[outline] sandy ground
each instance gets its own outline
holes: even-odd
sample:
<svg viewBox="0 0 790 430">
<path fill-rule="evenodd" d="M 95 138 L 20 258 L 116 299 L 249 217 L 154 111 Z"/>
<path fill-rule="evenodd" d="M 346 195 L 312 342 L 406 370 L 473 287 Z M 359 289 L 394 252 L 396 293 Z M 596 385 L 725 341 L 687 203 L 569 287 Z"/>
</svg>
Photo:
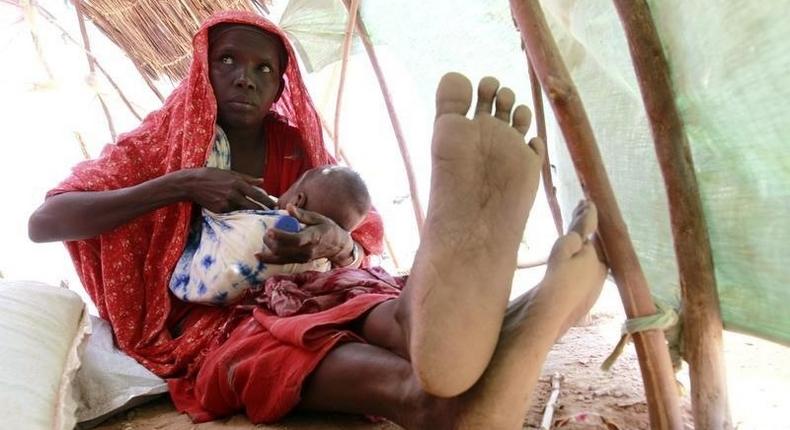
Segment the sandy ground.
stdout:
<svg viewBox="0 0 790 430">
<path fill-rule="evenodd" d="M 647 409 L 636 355 L 632 346 L 627 347 L 624 353 L 609 372 L 602 372 L 599 367 L 617 341 L 624 316 L 616 289 L 612 284 L 607 284 L 601 297 L 584 325 L 572 328 L 550 353 L 524 423 L 524 429 L 539 429 L 544 408 L 550 393 L 552 375 L 559 374 L 561 378 L 559 399 L 552 429 L 570 429 L 642 430 L 649 428 Z M 786 395 L 790 386 L 790 349 L 742 335 L 727 333 L 725 339 L 733 420 L 739 430 L 756 429 L 790 429 L 783 417 L 790 404 Z M 337 429 L 399 429 L 396 425 L 386 422 L 373 424 L 354 416 L 322 414 L 297 414 L 274 426 L 252 425 L 242 416 L 200 425 L 193 425 L 186 416 L 177 414 L 168 400 L 164 398 L 116 416 L 98 428 L 123 430 L 144 429 L 197 429 L 201 430 L 220 429 L 324 430 Z M 534 271 L 517 274 L 516 285 L 530 285 L 542 276 L 541 271 Z M 688 393 L 684 391 L 682 403 L 687 422 L 692 423 Z M 689 387 L 687 372 L 681 371 L 677 377 L 683 386 Z M 573 417 L 586 417 L 586 423 L 573 422 Z"/>
<path fill-rule="evenodd" d="M 556 344 L 549 355 L 524 424 L 524 429 L 539 429 L 545 406 L 550 395 L 552 378 L 556 373 L 561 379 L 557 410 L 554 417 L 555 428 L 570 429 L 620 429 L 638 430 L 649 429 L 648 414 L 636 353 L 633 347 L 628 347 L 608 373 L 599 368 L 619 339 L 620 327 L 624 317 L 614 285 L 608 285 L 585 324 L 573 328 Z M 574 417 L 585 418 L 587 422 L 574 422 Z"/>
</svg>

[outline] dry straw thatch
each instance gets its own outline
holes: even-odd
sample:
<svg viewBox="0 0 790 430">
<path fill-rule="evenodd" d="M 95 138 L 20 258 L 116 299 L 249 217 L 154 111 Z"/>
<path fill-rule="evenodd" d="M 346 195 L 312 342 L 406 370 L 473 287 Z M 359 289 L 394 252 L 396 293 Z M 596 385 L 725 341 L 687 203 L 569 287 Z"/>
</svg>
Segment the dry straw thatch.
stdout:
<svg viewBox="0 0 790 430">
<path fill-rule="evenodd" d="M 141 72 L 154 80 L 166 76 L 175 83 L 185 77 L 188 71 L 191 52 L 191 38 L 203 20 L 216 11 L 227 10 L 244 10 L 263 13 L 268 11 L 267 6 L 271 0 L 79 0 L 80 5 L 83 11 L 109 38 L 126 52 Z"/>
</svg>

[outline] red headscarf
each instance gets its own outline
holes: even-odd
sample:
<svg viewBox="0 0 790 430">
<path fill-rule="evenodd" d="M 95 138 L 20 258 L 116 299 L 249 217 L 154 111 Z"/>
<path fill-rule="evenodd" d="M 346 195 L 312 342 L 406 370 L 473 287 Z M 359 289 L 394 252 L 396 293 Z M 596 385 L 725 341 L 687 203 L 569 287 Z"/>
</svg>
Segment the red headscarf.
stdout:
<svg viewBox="0 0 790 430">
<path fill-rule="evenodd" d="M 66 243 L 82 282 L 103 317 L 112 325 L 118 345 L 130 355 L 160 376 L 177 376 L 205 352 L 229 318 L 229 309 L 185 304 L 171 298 L 167 287 L 172 271 L 184 248 L 192 210 L 191 202 L 182 202 L 155 210 L 94 238 Z M 306 158 L 306 168 L 335 162 L 324 148 L 319 118 L 302 80 L 295 54 L 282 31 L 263 17 L 248 12 L 220 12 L 205 21 L 193 38 L 194 53 L 189 75 L 172 93 L 161 109 L 148 115 L 136 130 L 120 136 L 116 144 L 106 146 L 99 158 L 78 164 L 69 178 L 49 192 L 47 196 L 72 191 L 99 191 L 126 188 L 177 170 L 204 166 L 208 150 L 213 143 L 217 111 L 216 102 L 209 78 L 208 53 L 208 30 L 219 23 L 235 23 L 255 26 L 281 39 L 288 55 L 288 63 L 283 77 L 284 87 L 281 97 L 273 106 L 276 119 L 267 130 L 270 139 L 288 140 L 288 145 L 295 145 Z M 354 233 L 354 238 L 372 253 L 381 253 L 383 231 L 380 218 L 374 214 Z M 181 336 L 173 338 L 169 330 L 175 315 L 188 315 Z M 282 181 L 294 181 L 295 176 Z"/>
</svg>

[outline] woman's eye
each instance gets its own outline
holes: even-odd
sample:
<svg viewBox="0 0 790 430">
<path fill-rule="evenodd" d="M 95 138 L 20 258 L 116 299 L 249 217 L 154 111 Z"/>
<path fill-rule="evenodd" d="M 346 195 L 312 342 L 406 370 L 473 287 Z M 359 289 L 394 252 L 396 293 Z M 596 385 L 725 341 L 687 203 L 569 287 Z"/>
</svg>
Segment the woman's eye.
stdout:
<svg viewBox="0 0 790 430">
<path fill-rule="evenodd" d="M 221 62 L 224 64 L 231 64 L 233 63 L 233 59 L 229 56 L 224 56 L 221 58 Z"/>
<path fill-rule="evenodd" d="M 271 73 L 272 71 L 271 67 L 267 65 L 264 64 L 259 67 L 260 71 L 264 73 Z"/>
</svg>

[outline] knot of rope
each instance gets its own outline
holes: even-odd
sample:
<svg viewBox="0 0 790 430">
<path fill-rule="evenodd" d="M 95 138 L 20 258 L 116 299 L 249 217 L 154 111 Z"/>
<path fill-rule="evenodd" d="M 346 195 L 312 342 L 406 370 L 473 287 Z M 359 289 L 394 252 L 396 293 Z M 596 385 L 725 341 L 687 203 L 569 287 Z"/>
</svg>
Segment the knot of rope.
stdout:
<svg viewBox="0 0 790 430">
<path fill-rule="evenodd" d="M 622 353 L 626 344 L 630 341 L 633 334 L 650 330 L 660 330 L 665 331 L 669 330 L 667 337 L 673 365 L 676 371 L 680 368 L 681 351 L 680 344 L 679 315 L 673 308 L 656 300 L 657 313 L 650 315 L 629 319 L 624 322 L 621 331 L 621 337 L 614 349 L 602 364 L 600 368 L 606 371 L 610 370 L 613 365 Z"/>
</svg>

